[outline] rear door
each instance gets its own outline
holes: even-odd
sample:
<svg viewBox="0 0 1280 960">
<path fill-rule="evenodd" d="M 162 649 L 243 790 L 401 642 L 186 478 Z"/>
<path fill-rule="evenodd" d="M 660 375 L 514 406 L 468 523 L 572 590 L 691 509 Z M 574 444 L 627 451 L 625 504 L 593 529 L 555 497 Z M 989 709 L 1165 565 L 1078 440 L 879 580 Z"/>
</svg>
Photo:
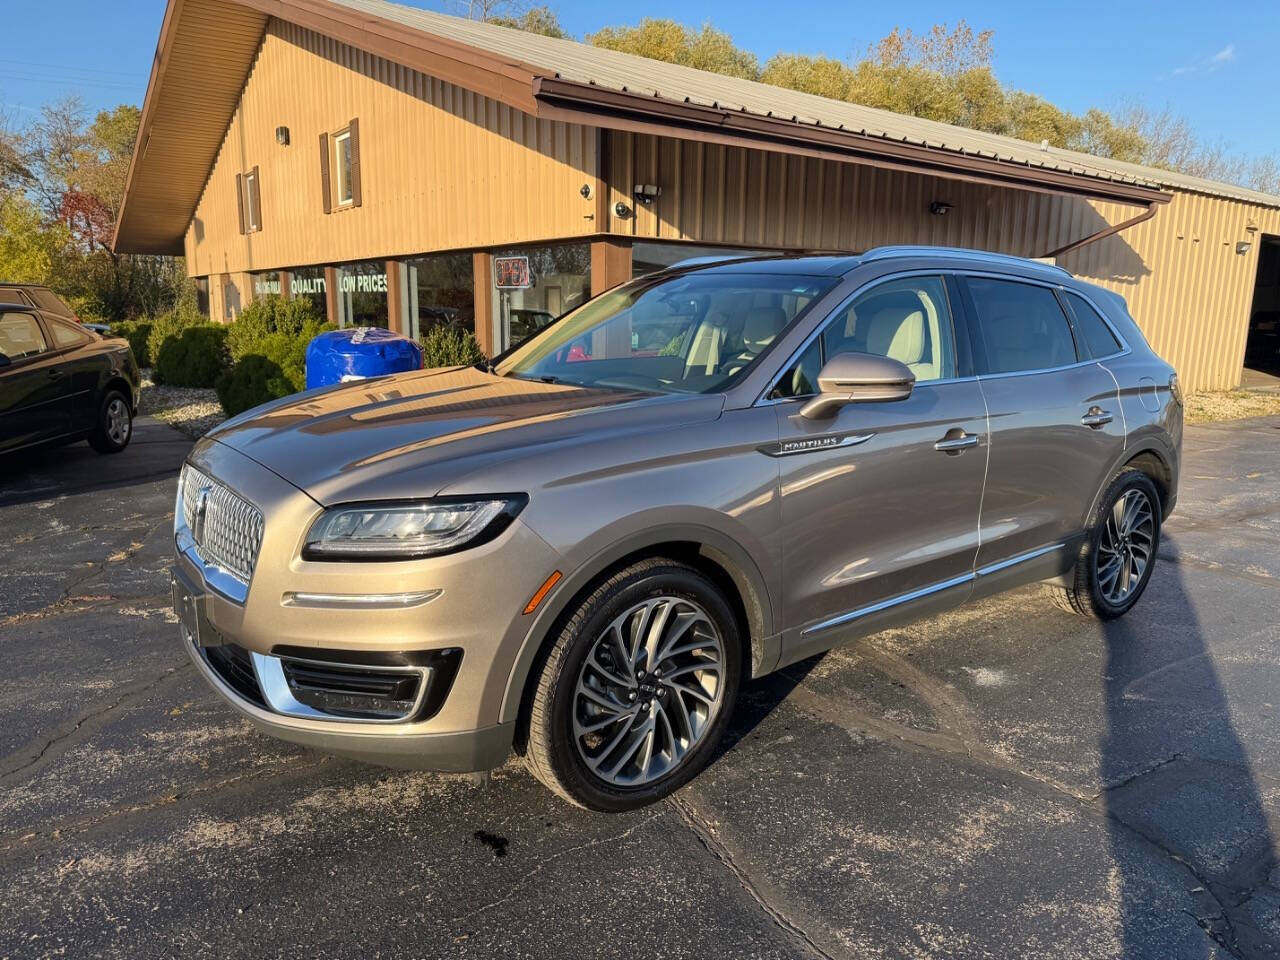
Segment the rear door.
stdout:
<svg viewBox="0 0 1280 960">
<path fill-rule="evenodd" d="M 986 463 L 986 417 L 980 386 L 969 373 L 965 334 L 957 339 L 947 282 L 939 274 L 891 277 L 866 288 L 836 310 L 782 374 L 769 394 L 778 411 L 780 443 L 773 452 L 780 464 L 782 589 L 787 623 L 800 628 L 782 653 L 786 662 L 879 626 L 897 614 L 929 612 L 960 603 L 968 596 L 978 544 L 978 521 Z M 831 357 L 847 351 L 885 355 L 906 363 L 917 378 L 910 398 L 901 401 L 852 403 L 827 419 L 811 420 L 798 415 L 805 398 L 816 392 L 818 372 Z"/>
<path fill-rule="evenodd" d="M 1051 284 L 999 276 L 970 275 L 960 279 L 973 337 L 974 356 L 991 426 L 989 464 L 981 515 L 981 542 L 977 562 L 978 578 L 1009 570 L 1013 578 L 1033 579 L 1063 570 L 1071 562 L 1090 507 L 1110 467 L 1124 450 L 1125 435 L 1115 379 L 1091 358 L 1087 345 L 1078 345 L 1058 288 Z"/>
<path fill-rule="evenodd" d="M 42 328 L 33 312 L 10 310 L 0 313 L 0 380 L 0 451 L 18 448 L 39 440 L 53 438 L 69 431 L 63 398 L 65 383 Z"/>
<path fill-rule="evenodd" d="M 92 428 L 97 418 L 97 391 L 107 360 L 103 354 L 86 349 L 95 342 L 95 338 L 76 322 L 43 316 L 43 322 L 51 353 L 56 361 L 63 389 L 61 399 L 68 430 L 87 430 Z"/>
</svg>

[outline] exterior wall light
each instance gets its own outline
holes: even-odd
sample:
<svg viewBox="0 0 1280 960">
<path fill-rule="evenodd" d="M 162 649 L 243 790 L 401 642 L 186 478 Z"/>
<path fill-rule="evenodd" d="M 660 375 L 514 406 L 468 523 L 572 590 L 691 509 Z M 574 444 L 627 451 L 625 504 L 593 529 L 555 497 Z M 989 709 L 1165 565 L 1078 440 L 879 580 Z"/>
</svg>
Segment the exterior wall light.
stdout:
<svg viewBox="0 0 1280 960">
<path fill-rule="evenodd" d="M 633 194 L 638 201 L 647 205 L 652 203 L 652 201 L 661 195 L 661 187 L 651 184 L 636 184 L 633 189 Z"/>
<path fill-rule="evenodd" d="M 275 128 L 275 136 L 277 143 L 283 146 L 289 145 L 290 141 L 290 132 L 288 127 L 282 125 Z"/>
<path fill-rule="evenodd" d="M 1248 254 L 1253 244 L 1249 241 L 1238 241 L 1235 246 L 1235 252 L 1239 255 L 1244 255 Z"/>
</svg>

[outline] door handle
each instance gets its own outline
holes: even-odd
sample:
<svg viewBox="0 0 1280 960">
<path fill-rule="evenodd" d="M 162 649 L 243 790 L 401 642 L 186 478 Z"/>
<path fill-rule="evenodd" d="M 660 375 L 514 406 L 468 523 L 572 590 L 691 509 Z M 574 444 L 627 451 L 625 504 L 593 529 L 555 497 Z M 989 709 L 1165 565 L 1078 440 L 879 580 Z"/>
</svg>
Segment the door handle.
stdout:
<svg viewBox="0 0 1280 960">
<path fill-rule="evenodd" d="M 1093 429 L 1097 429 L 1113 421 L 1113 415 L 1108 411 L 1102 410 L 1100 407 L 1094 406 L 1081 418 L 1081 423 Z"/>
<path fill-rule="evenodd" d="M 935 450 L 948 453 L 959 453 L 966 449 L 977 446 L 980 441 L 980 435 L 964 433 L 952 436 L 957 431 L 949 431 L 948 435 L 934 443 Z"/>
<path fill-rule="evenodd" d="M 63 373 L 60 369 L 54 368 L 50 368 L 48 371 L 48 375 L 49 379 L 57 379 L 61 377 Z"/>
</svg>

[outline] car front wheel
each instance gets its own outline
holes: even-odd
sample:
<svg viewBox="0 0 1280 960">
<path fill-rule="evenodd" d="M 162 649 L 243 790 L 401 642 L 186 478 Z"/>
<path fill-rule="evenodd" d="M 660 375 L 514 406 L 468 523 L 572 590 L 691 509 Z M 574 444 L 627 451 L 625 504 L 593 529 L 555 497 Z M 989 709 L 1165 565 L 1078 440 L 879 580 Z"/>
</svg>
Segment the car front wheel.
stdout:
<svg viewBox="0 0 1280 960">
<path fill-rule="evenodd" d="M 1159 545 L 1161 522 L 1161 509 L 1158 491 L 1148 474 L 1129 468 L 1121 471 L 1101 497 L 1074 570 L 1072 582 L 1065 592 L 1057 590 L 1063 606 L 1075 612 L 1105 620 L 1116 618 L 1128 612 L 1144 592 L 1152 574 Z"/>
<path fill-rule="evenodd" d="M 652 559 L 639 562 L 605 580 L 573 611 L 553 644 L 534 689 L 529 716 L 527 760 L 532 772 L 548 787 L 576 805 L 600 811 L 622 811 L 652 803 L 682 786 L 708 764 L 727 725 L 736 699 L 742 666 L 742 640 L 735 618 L 722 591 L 697 570 L 672 560 Z"/>
<path fill-rule="evenodd" d="M 118 453 L 128 445 L 132 435 L 132 412 L 127 398 L 119 390 L 109 390 L 102 399 L 95 428 L 88 438 L 89 443 L 94 450 L 100 453 Z"/>
</svg>

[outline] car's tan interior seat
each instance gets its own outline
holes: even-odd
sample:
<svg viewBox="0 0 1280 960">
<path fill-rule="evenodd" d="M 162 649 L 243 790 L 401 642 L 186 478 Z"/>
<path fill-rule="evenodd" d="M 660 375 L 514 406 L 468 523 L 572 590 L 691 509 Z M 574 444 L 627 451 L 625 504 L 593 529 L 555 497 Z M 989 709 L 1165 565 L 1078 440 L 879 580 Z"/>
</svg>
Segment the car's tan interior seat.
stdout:
<svg viewBox="0 0 1280 960">
<path fill-rule="evenodd" d="M 688 354 L 685 366 L 685 378 L 701 374 L 712 375 L 719 370 L 721 351 L 727 319 L 723 313 L 708 313 L 699 326 Z"/>
<path fill-rule="evenodd" d="M 922 308 L 906 312 L 900 307 L 886 307 L 874 313 L 866 325 L 865 340 L 867 352 L 892 358 L 906 364 L 918 381 L 938 379 L 940 375 L 939 366 L 932 350 L 928 350 L 929 339 L 927 335 L 925 313 Z"/>
<path fill-rule="evenodd" d="M 760 353 L 764 351 L 786 325 L 787 321 L 786 312 L 779 306 L 765 306 L 752 309 L 746 313 L 741 334 L 741 350 L 730 362 L 728 372 L 735 372 L 751 363 Z"/>
</svg>

